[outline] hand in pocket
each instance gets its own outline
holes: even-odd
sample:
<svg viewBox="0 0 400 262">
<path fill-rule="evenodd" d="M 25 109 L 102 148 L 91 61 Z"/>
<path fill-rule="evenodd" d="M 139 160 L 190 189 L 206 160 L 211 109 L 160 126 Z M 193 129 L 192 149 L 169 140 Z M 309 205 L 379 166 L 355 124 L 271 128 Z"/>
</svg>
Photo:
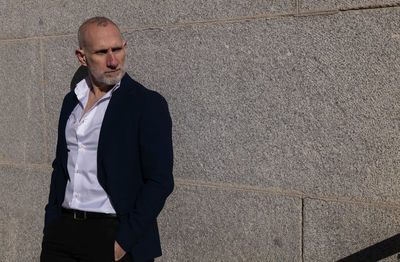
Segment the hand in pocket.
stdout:
<svg viewBox="0 0 400 262">
<path fill-rule="evenodd" d="M 126 251 L 122 249 L 122 248 L 118 243 L 116 240 L 114 243 L 114 255 L 115 261 L 119 261 L 122 257 L 123 258 L 126 253 Z"/>
</svg>

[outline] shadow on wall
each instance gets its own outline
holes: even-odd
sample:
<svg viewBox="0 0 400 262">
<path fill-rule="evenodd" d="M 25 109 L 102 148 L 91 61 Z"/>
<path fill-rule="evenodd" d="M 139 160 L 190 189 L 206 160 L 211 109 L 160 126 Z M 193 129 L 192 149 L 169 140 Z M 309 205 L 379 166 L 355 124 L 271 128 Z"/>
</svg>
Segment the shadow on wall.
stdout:
<svg viewBox="0 0 400 262">
<path fill-rule="evenodd" d="M 88 74 L 88 72 L 87 67 L 81 65 L 77 70 L 74 75 L 71 81 L 70 86 L 71 91 L 73 91 L 78 83 L 85 78 Z"/>
<path fill-rule="evenodd" d="M 389 257 L 395 254 L 400 252 L 400 233 L 394 236 L 382 241 L 375 244 L 360 251 L 339 260 L 336 262 L 353 262 L 360 261 L 367 262 L 378 261 L 385 258 Z M 396 257 L 400 262 L 400 254 Z"/>
</svg>

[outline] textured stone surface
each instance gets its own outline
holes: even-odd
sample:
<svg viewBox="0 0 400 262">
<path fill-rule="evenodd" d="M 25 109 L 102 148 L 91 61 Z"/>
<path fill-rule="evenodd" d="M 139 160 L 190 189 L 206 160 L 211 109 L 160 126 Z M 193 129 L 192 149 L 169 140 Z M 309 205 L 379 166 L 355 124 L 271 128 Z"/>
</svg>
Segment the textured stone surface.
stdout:
<svg viewBox="0 0 400 262">
<path fill-rule="evenodd" d="M 48 192 L 50 181 L 51 169 L 28 168 L 20 167 L 16 167 L 9 165 L 0 165 L 0 187 L 2 190 L 2 196 L 0 199 L 0 206 L 4 208 L 16 208 L 17 210 L 30 209 L 38 209 L 42 212 L 44 212 L 44 207 L 48 198 Z"/>
<path fill-rule="evenodd" d="M 66 34 L 75 34 L 80 24 L 87 18 L 98 15 L 109 17 L 122 27 L 137 27 L 158 24 L 185 23 L 184 22 L 214 19 L 234 18 L 240 16 L 249 16 L 270 13 L 279 13 L 294 12 L 296 8 L 296 0 L 282 0 L 278 1 L 270 0 L 245 1 L 237 0 L 207 0 L 197 1 L 193 0 L 181 1 L 144 1 L 127 1 L 119 0 L 110 2 L 105 0 L 94 1 L 70 1 L 58 0 L 54 1 L 16 0 L 4 0 L 0 9 L 1 39 L 39 35 Z"/>
<path fill-rule="evenodd" d="M 300 11 L 328 10 L 337 9 L 348 9 L 367 8 L 371 8 L 384 6 L 399 5 L 400 1 L 398 0 L 345 0 L 347 1 L 339 0 L 326 0 L 322 1 L 316 0 L 300 0 Z"/>
<path fill-rule="evenodd" d="M 44 219 L 44 209 L 47 199 L 50 180 L 50 170 L 46 169 L 15 167 L 7 165 L 0 165 L 0 186 L 2 193 L 0 200 L 0 233 L 1 237 L 0 252 L 4 261 L 26 261 L 28 262 L 39 261 L 39 256 Z"/>
<path fill-rule="evenodd" d="M 131 75 L 148 87 L 158 90 L 168 98 L 174 123 L 175 163 L 175 174 L 179 177 L 191 179 L 272 187 L 322 195 L 365 198 L 369 200 L 400 201 L 400 182 L 398 176 L 400 165 L 398 150 L 400 146 L 399 131 L 400 94 L 399 83 L 400 59 L 398 55 L 400 19 L 393 19 L 400 14 L 400 9 L 367 11 L 319 17 L 304 17 L 251 22 L 240 24 L 227 24 L 178 28 L 127 33 L 130 68 Z"/>
<path fill-rule="evenodd" d="M 304 200 L 304 261 L 336 261 L 398 234 L 400 230 L 400 209 L 366 206 L 354 204 L 329 202 L 314 200 Z M 383 261 L 398 261 L 395 255 L 388 257 Z"/>
<path fill-rule="evenodd" d="M 159 261 L 256 261 L 262 262 L 271 261 L 293 261 L 300 261 L 300 222 L 299 222 L 301 207 L 300 199 L 271 196 L 266 194 L 182 185 L 177 185 L 174 192 L 168 200 L 165 208 L 160 215 L 160 231 L 163 248 L 163 256 Z"/>
<path fill-rule="evenodd" d="M 14 161 L 19 162 L 42 163 L 45 161 L 45 145 L 43 131 L 43 113 L 42 90 L 40 81 L 42 74 L 40 55 L 40 47 L 38 41 L 23 41 L 25 42 L 0 43 L 0 60 L 3 64 L 1 68 L 0 75 L 1 82 L 0 87 L 0 121 L 1 125 L 0 132 L 0 161 Z"/>
<path fill-rule="evenodd" d="M 57 139 L 57 131 L 59 116 L 64 96 L 71 90 L 71 83 L 75 74 L 80 66 L 79 62 L 74 53 L 78 45 L 76 37 L 61 37 L 57 38 L 52 38 L 44 41 L 43 47 L 47 54 L 44 59 L 44 64 L 46 80 L 45 91 L 45 97 L 46 119 L 47 123 L 48 145 L 49 159 L 47 160 L 49 164 L 54 159 Z"/>
<path fill-rule="evenodd" d="M 39 261 L 41 247 L 43 224 L 43 209 L 39 210 L 26 208 L 22 209 L 18 209 L 13 207 L 5 208 L 0 205 L 0 211 L 2 214 L 0 217 L 0 235 L 2 236 L 0 242 L 0 252 L 2 255 L 2 261 L 13 262 L 23 261 L 28 262 L 35 262 Z"/>
<path fill-rule="evenodd" d="M 174 124 L 175 176 L 184 179 L 238 184 L 302 192 L 324 196 L 358 198 L 370 201 L 398 202 L 400 198 L 399 161 L 400 98 L 399 79 L 400 9 L 387 9 L 343 13 L 334 16 L 290 17 L 234 23 L 222 23 L 140 31 L 128 30 L 124 35 L 128 40 L 128 72 L 146 86 L 163 94 L 168 100 Z M 106 13 L 105 1 L 98 1 L 94 9 L 86 3 L 59 2 L 9 1 L 0 10 L 1 38 L 70 33 L 74 35 L 43 38 L 46 122 L 41 115 L 41 102 L 39 39 L 0 43 L 3 66 L 1 70 L 0 113 L 0 161 L 50 163 L 54 155 L 57 122 L 63 96 L 70 90 L 70 83 L 79 65 L 74 55 L 76 26 L 87 16 Z M 300 232 L 300 199 L 253 192 L 178 184 L 160 217 L 160 229 L 164 254 L 162 261 L 301 261 Z M 304 261 L 330 261 L 347 256 L 399 233 L 399 209 L 370 207 L 362 205 L 306 200 L 304 204 Z M 0 230 L 2 237 L 0 252 L 9 261 L 38 261 L 43 220 L 43 209 L 47 198 L 50 170 L 35 169 L 0 165 L 0 188 L 5 196 L 0 201 Z M 206 1 L 197 1 L 196 6 L 190 9 L 191 3 L 133 2 L 128 4 L 138 8 L 118 8 L 118 2 L 113 4 L 109 16 L 125 27 L 138 27 L 160 23 L 173 23 L 279 12 L 293 11 L 295 1 Z M 378 3 L 378 1 L 302 1 L 302 11 L 356 7 Z M 49 158 L 44 161 L 45 151 L 41 128 L 46 124 Z M 18 94 L 23 94 L 25 102 L 21 105 Z M 389 0 L 379 3 L 388 4 L 395 3 Z M 393 256 L 385 261 L 395 261 Z"/>
</svg>

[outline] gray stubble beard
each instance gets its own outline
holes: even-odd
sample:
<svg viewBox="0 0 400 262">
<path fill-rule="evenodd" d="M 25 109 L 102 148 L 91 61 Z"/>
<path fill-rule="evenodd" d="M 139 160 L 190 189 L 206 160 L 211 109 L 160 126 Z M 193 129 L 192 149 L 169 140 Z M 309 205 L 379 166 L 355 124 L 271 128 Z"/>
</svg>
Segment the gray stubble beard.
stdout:
<svg viewBox="0 0 400 262">
<path fill-rule="evenodd" d="M 97 72 L 93 73 L 93 71 L 91 71 L 89 66 L 88 65 L 88 70 L 94 79 L 97 84 L 99 84 L 109 86 L 113 86 L 119 82 L 123 77 L 125 73 L 125 65 L 121 67 L 119 67 L 120 71 L 118 75 L 113 77 L 108 78 L 102 73 L 98 75 L 97 76 Z"/>
</svg>

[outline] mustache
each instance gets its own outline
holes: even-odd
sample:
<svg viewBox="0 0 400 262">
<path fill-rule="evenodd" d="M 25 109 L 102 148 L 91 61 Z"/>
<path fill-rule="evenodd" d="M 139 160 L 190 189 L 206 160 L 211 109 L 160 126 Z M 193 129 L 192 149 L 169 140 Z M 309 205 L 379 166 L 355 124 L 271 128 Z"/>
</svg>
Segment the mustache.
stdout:
<svg viewBox="0 0 400 262">
<path fill-rule="evenodd" d="M 116 71 L 122 71 L 124 70 L 124 66 L 119 65 L 115 68 L 110 68 L 107 70 L 103 72 L 108 73 Z"/>
<path fill-rule="evenodd" d="M 121 71 L 122 68 L 120 67 L 117 68 L 105 71 L 105 73 L 109 73 L 117 71 Z"/>
</svg>

